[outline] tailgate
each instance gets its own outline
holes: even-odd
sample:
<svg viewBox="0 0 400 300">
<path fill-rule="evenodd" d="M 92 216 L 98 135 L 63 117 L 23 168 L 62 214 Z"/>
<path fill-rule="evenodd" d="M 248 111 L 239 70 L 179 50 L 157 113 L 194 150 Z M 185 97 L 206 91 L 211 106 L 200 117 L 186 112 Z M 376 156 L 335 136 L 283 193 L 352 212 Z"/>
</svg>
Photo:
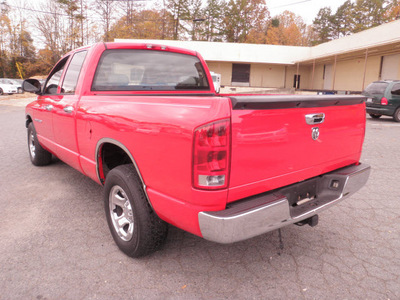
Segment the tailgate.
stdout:
<svg viewBox="0 0 400 300">
<path fill-rule="evenodd" d="M 236 200 L 298 182 L 358 162 L 360 157 L 365 130 L 365 96 L 296 96 L 290 95 L 272 96 L 231 96 L 232 108 L 232 139 L 230 183 L 228 203 Z"/>
</svg>

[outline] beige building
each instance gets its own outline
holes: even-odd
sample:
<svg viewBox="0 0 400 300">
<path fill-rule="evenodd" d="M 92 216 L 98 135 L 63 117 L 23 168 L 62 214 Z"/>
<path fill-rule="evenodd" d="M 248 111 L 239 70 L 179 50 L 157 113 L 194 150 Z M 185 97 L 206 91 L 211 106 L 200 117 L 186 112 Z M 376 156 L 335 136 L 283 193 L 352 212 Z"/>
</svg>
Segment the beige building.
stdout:
<svg viewBox="0 0 400 300">
<path fill-rule="evenodd" d="M 308 90 L 327 90 L 361 92 L 370 82 L 383 79 L 400 79 L 400 19 L 365 31 L 312 47 L 225 43 L 221 43 L 198 41 L 144 40 L 115 40 L 120 42 L 124 41 L 167 45 L 195 50 L 199 52 L 206 61 L 211 71 L 221 74 L 221 84 L 225 86 L 242 86 L 272 88 L 296 88 Z"/>
</svg>

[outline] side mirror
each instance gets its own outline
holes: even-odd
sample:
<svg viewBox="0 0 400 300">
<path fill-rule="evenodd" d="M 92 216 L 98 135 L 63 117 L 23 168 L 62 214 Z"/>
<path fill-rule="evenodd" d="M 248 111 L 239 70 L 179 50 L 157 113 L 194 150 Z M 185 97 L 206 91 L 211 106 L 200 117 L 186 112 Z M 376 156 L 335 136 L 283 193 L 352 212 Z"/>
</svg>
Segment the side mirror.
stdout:
<svg viewBox="0 0 400 300">
<path fill-rule="evenodd" d="M 27 79 L 23 81 L 22 88 L 24 91 L 33 93 L 38 94 L 40 94 L 41 90 L 41 86 L 40 82 L 36 79 Z"/>
</svg>

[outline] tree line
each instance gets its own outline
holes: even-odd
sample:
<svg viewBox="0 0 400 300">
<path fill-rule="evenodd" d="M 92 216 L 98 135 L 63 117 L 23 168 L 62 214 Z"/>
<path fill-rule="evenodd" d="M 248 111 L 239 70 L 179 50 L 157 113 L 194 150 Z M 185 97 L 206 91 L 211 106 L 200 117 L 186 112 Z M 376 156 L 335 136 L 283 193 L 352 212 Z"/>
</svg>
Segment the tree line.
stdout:
<svg viewBox="0 0 400 300">
<path fill-rule="evenodd" d="M 11 5 L 4 0 L 0 4 L 0 77 L 25 78 L 37 75 L 45 75 L 63 54 L 77 47 L 101 41 L 112 41 L 117 38 L 185 40 L 193 40 L 217 42 L 250 43 L 301 46 L 309 46 L 325 42 L 367 29 L 400 18 L 400 0 L 362 0 L 346 1 L 334 13 L 328 6 L 321 9 L 311 25 L 307 25 L 301 17 L 290 11 L 285 11 L 279 15 L 272 17 L 264 0 L 163 0 L 157 4 L 149 5 L 147 1 L 139 2 L 135 0 L 47 0 L 39 7 L 32 7 L 23 0 L 13 0 Z"/>
</svg>

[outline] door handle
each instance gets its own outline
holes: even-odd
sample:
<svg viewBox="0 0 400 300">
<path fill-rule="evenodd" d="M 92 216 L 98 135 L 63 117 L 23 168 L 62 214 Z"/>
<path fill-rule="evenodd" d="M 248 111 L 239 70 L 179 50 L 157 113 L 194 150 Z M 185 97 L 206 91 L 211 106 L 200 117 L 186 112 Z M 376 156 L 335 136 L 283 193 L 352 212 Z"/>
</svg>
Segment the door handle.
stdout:
<svg viewBox="0 0 400 300">
<path fill-rule="evenodd" d="M 323 123 L 325 119 L 325 114 L 323 113 L 318 113 L 316 114 L 308 114 L 305 116 L 306 122 L 306 123 L 310 125 L 319 124 Z"/>
<path fill-rule="evenodd" d="M 71 106 L 67 106 L 63 108 L 64 112 L 68 113 L 72 113 L 74 110 L 75 109 Z"/>
<path fill-rule="evenodd" d="M 53 109 L 53 105 L 49 104 L 50 105 L 46 105 L 44 106 L 45 110 L 50 111 Z"/>
</svg>

